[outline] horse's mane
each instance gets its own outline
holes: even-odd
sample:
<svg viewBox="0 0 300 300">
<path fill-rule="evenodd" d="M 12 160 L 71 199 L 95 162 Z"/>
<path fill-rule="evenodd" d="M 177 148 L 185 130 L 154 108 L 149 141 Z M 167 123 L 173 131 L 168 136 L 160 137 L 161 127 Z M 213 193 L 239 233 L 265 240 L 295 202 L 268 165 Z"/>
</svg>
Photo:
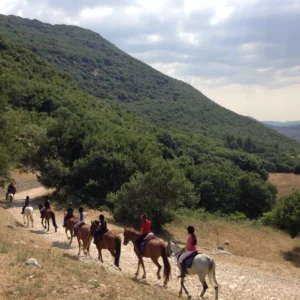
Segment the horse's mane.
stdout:
<svg viewBox="0 0 300 300">
<path fill-rule="evenodd" d="M 133 227 L 129 227 L 125 228 L 126 231 L 130 231 L 130 232 L 138 234 L 138 230 L 137 232 Z"/>
</svg>

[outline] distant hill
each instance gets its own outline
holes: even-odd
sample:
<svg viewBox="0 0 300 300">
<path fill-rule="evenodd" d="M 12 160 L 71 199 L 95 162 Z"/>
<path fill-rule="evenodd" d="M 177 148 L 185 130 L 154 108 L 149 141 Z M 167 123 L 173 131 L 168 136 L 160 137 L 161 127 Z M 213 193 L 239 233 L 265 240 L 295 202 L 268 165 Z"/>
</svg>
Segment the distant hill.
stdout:
<svg viewBox="0 0 300 300">
<path fill-rule="evenodd" d="M 300 125 L 285 126 L 276 126 L 266 125 L 268 126 L 272 129 L 277 131 L 278 132 L 296 140 L 296 141 L 300 142 Z"/>
<path fill-rule="evenodd" d="M 252 146 L 247 151 L 260 153 L 273 152 L 275 147 L 287 153 L 296 151 L 300 153 L 300 144 L 250 119 L 237 114 L 216 104 L 200 92 L 184 82 L 176 80 L 161 73 L 125 53 L 103 38 L 98 34 L 88 30 L 74 26 L 60 25 L 49 25 L 36 20 L 23 19 L 19 17 L 0 15 L 0 31 L 10 39 L 23 45 L 63 71 L 70 73 L 80 86 L 91 94 L 114 104 L 120 104 L 130 111 L 164 128 L 174 129 L 192 133 L 200 133 L 219 141 L 223 144 L 228 137 L 231 142 L 234 138 L 234 143 L 230 142 L 230 147 L 236 148 L 241 146 L 241 139 L 244 145 L 247 140 L 255 144 L 255 150 Z"/>
<path fill-rule="evenodd" d="M 288 121 L 284 122 L 272 121 L 260 121 L 263 123 L 267 125 L 279 127 L 291 127 L 300 125 L 300 121 Z"/>
</svg>

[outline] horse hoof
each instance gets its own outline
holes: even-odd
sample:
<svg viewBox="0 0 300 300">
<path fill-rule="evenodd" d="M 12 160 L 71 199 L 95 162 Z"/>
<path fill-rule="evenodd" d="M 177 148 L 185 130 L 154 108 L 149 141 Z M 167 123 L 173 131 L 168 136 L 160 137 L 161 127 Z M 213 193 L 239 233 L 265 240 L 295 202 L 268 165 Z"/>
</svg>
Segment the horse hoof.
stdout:
<svg viewBox="0 0 300 300">
<path fill-rule="evenodd" d="M 146 278 L 146 274 L 145 276 L 144 274 L 142 278 L 145 279 Z"/>
<path fill-rule="evenodd" d="M 159 275 L 157 277 L 159 281 L 161 278 L 161 276 Z"/>
</svg>

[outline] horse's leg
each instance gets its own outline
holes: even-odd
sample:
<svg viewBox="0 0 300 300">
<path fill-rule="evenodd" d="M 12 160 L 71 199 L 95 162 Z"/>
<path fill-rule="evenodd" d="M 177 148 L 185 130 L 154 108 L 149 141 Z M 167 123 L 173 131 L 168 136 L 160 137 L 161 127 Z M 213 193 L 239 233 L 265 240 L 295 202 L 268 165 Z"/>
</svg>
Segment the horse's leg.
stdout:
<svg viewBox="0 0 300 300">
<path fill-rule="evenodd" d="M 161 278 L 160 272 L 162 267 L 159 263 L 157 258 L 152 258 L 151 256 L 151 259 L 156 266 L 158 267 L 157 276 L 158 280 L 162 279 Z"/>
<path fill-rule="evenodd" d="M 25 213 L 24 211 L 23 218 L 23 223 L 26 224 L 25 217 Z"/>
<path fill-rule="evenodd" d="M 102 249 L 100 247 L 100 250 L 97 246 L 98 250 L 98 260 L 102 262 L 103 263 L 102 253 Z"/>
<path fill-rule="evenodd" d="M 139 271 L 141 262 L 141 258 L 138 258 L 138 265 L 137 270 L 135 274 L 136 278 L 139 274 Z"/>
<path fill-rule="evenodd" d="M 189 300 L 190 298 L 191 300 L 191 296 L 184 285 L 184 277 L 182 277 L 181 280 L 181 286 L 185 292 Z"/>
<path fill-rule="evenodd" d="M 81 237 L 79 232 L 77 232 L 77 237 L 79 248 L 78 256 L 80 256 L 81 250 Z"/>
<path fill-rule="evenodd" d="M 47 223 L 48 227 L 47 231 L 49 231 L 50 223 L 49 219 L 47 219 Z"/>
<path fill-rule="evenodd" d="M 206 284 L 205 278 L 202 278 L 199 274 L 198 276 L 200 281 L 202 285 L 203 289 L 200 295 L 200 298 L 204 298 L 203 297 L 208 287 L 207 282 Z"/>
<path fill-rule="evenodd" d="M 141 256 L 141 263 L 144 273 L 142 278 L 145 279 L 146 277 L 146 273 L 144 264 L 143 259 Z"/>
<path fill-rule="evenodd" d="M 183 291 L 182 286 L 183 285 L 180 285 L 179 298 L 181 298 L 182 294 L 182 289 Z"/>
<path fill-rule="evenodd" d="M 27 215 L 27 227 L 29 227 L 29 215 Z"/>
</svg>

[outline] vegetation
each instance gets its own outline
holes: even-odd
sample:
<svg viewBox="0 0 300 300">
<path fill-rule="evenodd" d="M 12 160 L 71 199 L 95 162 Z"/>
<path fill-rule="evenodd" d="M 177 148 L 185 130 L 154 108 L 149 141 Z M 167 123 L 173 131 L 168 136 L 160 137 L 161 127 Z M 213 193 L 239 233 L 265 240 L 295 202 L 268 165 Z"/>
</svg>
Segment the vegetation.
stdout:
<svg viewBox="0 0 300 300">
<path fill-rule="evenodd" d="M 291 195 L 281 198 L 276 204 L 272 211 L 265 213 L 261 220 L 264 225 L 270 225 L 280 229 L 284 230 L 290 234 L 293 239 L 300 233 L 300 189 L 294 191 Z"/>
<path fill-rule="evenodd" d="M 266 170 L 270 172 L 294 172 L 294 167 L 299 161 L 300 144 L 270 129 L 256 121 L 236 114 L 217 105 L 198 91 L 187 84 L 164 75 L 123 52 L 94 32 L 74 26 L 58 25 L 53 26 L 34 20 L 23 19 L 15 16 L 0 16 L 0 24 L 1 32 L 11 39 L 23 45 L 63 71 L 68 72 L 82 88 L 97 97 L 113 103 L 119 103 L 127 109 L 164 128 L 174 129 L 186 132 L 199 133 L 212 138 L 220 145 L 254 154 L 264 160 Z"/>
<path fill-rule="evenodd" d="M 246 154 L 240 150 L 229 150 L 213 140 L 200 134 L 184 133 L 172 130 L 164 130 L 141 120 L 119 106 L 112 106 L 82 91 L 68 74 L 60 72 L 30 51 L 12 43 L 4 38 L 0 38 L 0 56 L 1 102 L 2 112 L 0 118 L 4 126 L 0 128 L 3 165 L 1 179 L 5 181 L 10 167 L 17 165 L 27 170 L 40 171 L 39 181 L 47 187 L 55 187 L 91 206 L 109 205 L 113 209 L 117 220 L 128 221 L 128 206 L 137 217 L 146 210 L 159 228 L 173 218 L 173 212 L 181 207 L 203 208 L 211 212 L 218 211 L 229 213 L 239 211 L 250 218 L 255 218 L 271 208 L 276 195 L 276 189 L 266 181 L 268 177 L 262 161 L 252 154 Z"/>
</svg>

